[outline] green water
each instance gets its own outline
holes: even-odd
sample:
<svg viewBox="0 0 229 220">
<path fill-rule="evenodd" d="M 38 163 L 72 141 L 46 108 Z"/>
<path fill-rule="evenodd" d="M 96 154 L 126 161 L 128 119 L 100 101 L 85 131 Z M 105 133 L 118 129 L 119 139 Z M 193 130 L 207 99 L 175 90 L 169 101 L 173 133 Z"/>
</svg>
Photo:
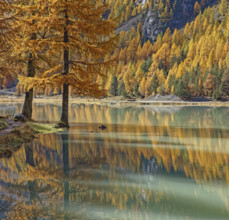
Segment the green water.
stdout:
<svg viewBox="0 0 229 220">
<path fill-rule="evenodd" d="M 71 126 L 69 130 L 61 133 L 41 135 L 30 144 L 23 145 L 9 158 L 0 158 L 0 218 L 15 219 L 115 219 L 121 220 L 156 219 L 229 219 L 229 107 L 158 107 L 154 106 L 136 107 L 124 107 L 77 104 L 71 104 L 69 114 Z M 57 122 L 60 115 L 61 107 L 49 104 L 36 104 L 34 108 L 33 119 L 41 121 Z M 0 114 L 11 114 L 21 111 L 22 104 L 4 105 L 0 104 Z M 98 129 L 101 124 L 107 127 L 103 130 Z"/>
</svg>

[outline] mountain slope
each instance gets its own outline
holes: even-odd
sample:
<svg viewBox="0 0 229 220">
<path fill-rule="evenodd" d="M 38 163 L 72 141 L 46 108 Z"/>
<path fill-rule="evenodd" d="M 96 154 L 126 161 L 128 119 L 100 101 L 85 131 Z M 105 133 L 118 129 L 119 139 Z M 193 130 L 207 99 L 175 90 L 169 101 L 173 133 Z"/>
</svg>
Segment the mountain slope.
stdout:
<svg viewBox="0 0 229 220">
<path fill-rule="evenodd" d="M 119 95 L 130 96 L 139 96 L 146 97 L 152 94 L 169 94 L 173 93 L 179 96 L 186 98 L 196 96 L 212 96 L 216 99 L 229 95 L 228 87 L 229 83 L 229 20 L 228 5 L 226 1 L 222 0 L 220 4 L 216 1 L 205 1 L 205 8 L 210 4 L 214 7 L 205 9 L 202 13 L 195 8 L 191 10 L 190 6 L 198 4 L 191 0 L 184 0 L 182 6 L 179 10 L 186 8 L 185 17 L 179 12 L 170 19 L 166 21 L 159 14 L 158 18 L 161 22 L 155 22 L 158 10 L 150 10 L 146 8 L 141 12 L 141 21 L 139 15 L 131 19 L 118 29 L 126 31 L 120 31 L 120 43 L 118 47 L 114 52 L 113 57 L 118 56 L 118 60 L 117 64 L 108 74 L 108 80 L 103 82 L 103 86 L 109 90 L 113 86 L 114 78 L 117 77 L 119 84 L 118 88 Z M 184 23 L 186 19 L 190 19 L 191 23 Z M 165 30 L 165 34 L 159 34 L 161 30 Z M 177 30 L 174 24 L 183 29 Z M 167 27 L 172 25 L 172 31 Z M 184 20 L 178 21 L 181 16 Z M 146 40 L 152 40 L 153 44 Z M 113 95 L 111 90 L 109 95 Z M 146 28 L 147 24 L 149 28 Z"/>
</svg>

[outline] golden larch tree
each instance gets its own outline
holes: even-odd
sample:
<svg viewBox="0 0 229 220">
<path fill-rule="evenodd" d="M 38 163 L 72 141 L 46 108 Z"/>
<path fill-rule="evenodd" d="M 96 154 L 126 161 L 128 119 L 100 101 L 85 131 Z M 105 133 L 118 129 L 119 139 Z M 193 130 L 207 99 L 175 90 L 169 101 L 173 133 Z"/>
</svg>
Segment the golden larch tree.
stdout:
<svg viewBox="0 0 229 220">
<path fill-rule="evenodd" d="M 10 3 L 9 15 L 13 18 L 10 24 L 11 30 L 14 34 L 14 38 L 10 40 L 12 41 L 11 46 L 8 52 L 10 55 L 8 60 L 14 67 L 19 67 L 22 75 L 32 79 L 38 71 L 42 72 L 45 67 L 44 60 L 47 64 L 45 57 L 50 55 L 46 53 L 46 45 L 44 45 L 42 41 L 45 35 L 44 27 L 41 27 L 40 24 L 43 20 L 45 16 L 48 12 L 47 8 L 42 5 L 45 1 L 39 0 L 35 1 L 29 0 L 30 1 L 20 0 L 15 0 Z M 24 105 L 23 108 L 22 113 L 26 118 L 30 120 L 32 116 L 33 88 L 32 86 L 26 90 Z"/>
<path fill-rule="evenodd" d="M 108 19 L 106 20 L 102 18 L 108 7 L 102 0 L 95 1 L 87 0 L 75 1 L 65 0 L 54 1 L 52 0 L 45 0 L 39 2 L 41 8 L 47 9 L 44 12 L 43 18 L 37 25 L 42 28 L 46 36 L 42 39 L 42 43 L 50 55 L 58 54 L 59 56 L 54 65 L 42 74 L 34 78 L 19 77 L 20 82 L 25 85 L 28 89 L 35 86 L 40 87 L 50 86 L 53 87 L 62 87 L 63 93 L 62 110 L 60 126 L 69 127 L 68 116 L 69 94 L 69 86 L 73 87 L 76 94 L 88 96 L 102 96 L 104 91 L 101 92 L 100 85 L 96 84 L 97 75 L 105 76 L 104 70 L 113 62 L 111 61 L 104 61 L 104 57 L 113 49 L 116 43 L 117 36 L 115 34 L 116 23 L 112 20 Z"/>
<path fill-rule="evenodd" d="M 0 3 L 0 79 L 2 78 L 11 80 L 12 78 L 12 72 L 13 72 L 7 64 L 7 59 L 9 54 L 8 52 L 13 40 L 14 36 L 15 36 L 11 28 L 10 23 L 12 22 L 13 18 L 11 15 L 10 10 L 11 12 L 11 5 L 9 1 L 1 0 Z"/>
</svg>

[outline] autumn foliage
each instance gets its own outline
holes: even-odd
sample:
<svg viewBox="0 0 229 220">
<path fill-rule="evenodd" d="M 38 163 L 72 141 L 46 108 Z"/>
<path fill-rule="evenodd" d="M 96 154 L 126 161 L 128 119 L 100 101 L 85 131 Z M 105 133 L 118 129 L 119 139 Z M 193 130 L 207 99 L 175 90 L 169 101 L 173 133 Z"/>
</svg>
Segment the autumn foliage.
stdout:
<svg viewBox="0 0 229 220">
<path fill-rule="evenodd" d="M 14 50 L 14 60 L 20 63 L 20 74 L 19 79 L 21 83 L 17 85 L 17 92 L 20 96 L 27 89 L 35 87 L 35 95 L 52 95 L 61 94 L 63 90 L 63 82 L 70 85 L 70 95 L 74 95 L 104 97 L 106 95 L 118 95 L 147 97 L 153 94 L 171 94 L 175 93 L 181 96 L 209 96 L 217 99 L 224 96 L 228 96 L 227 84 L 229 61 L 229 24 L 228 5 L 226 1 L 222 0 L 219 5 L 203 10 L 209 1 L 197 1 L 193 9 L 196 19 L 186 25 L 183 30 L 164 30 L 164 33 L 159 33 L 154 43 L 144 38 L 143 25 L 141 21 L 127 31 L 121 31 L 117 45 L 115 46 L 114 30 L 115 25 L 111 18 L 116 18 L 117 23 L 121 25 L 127 21 L 139 15 L 144 16 L 148 10 L 158 10 L 162 20 L 168 20 L 172 18 L 177 6 L 177 2 L 172 0 L 162 1 L 146 1 L 144 5 L 138 4 L 138 1 L 118 0 L 96 1 L 96 5 L 90 1 L 71 2 L 46 0 L 17 7 L 13 13 L 21 18 L 15 25 L 23 37 L 16 38 L 17 45 Z M 25 62 L 28 52 L 32 53 L 36 70 L 35 78 L 26 78 Z M 69 43 L 63 42 L 64 27 L 66 23 L 63 12 L 67 6 L 70 21 L 68 25 Z M 69 52 L 69 75 L 63 75 L 64 64 L 63 59 L 63 53 L 66 48 Z M 112 92 L 113 85 L 112 80 L 117 77 L 118 85 L 117 92 Z M 38 33 L 32 42 L 29 37 L 36 29 Z M 9 84 L 6 79 L 4 88 Z M 28 13 L 22 13 L 24 7 Z M 23 49 L 27 44 L 27 52 Z M 174 91 L 176 87 L 183 89 Z M 78 18 L 73 17 L 78 13 Z M 84 10 L 87 4 L 88 9 Z M 0 25 L 5 21 L 1 20 Z M 30 16 L 31 12 L 35 16 Z M 27 19 L 28 23 L 23 22 Z"/>
</svg>

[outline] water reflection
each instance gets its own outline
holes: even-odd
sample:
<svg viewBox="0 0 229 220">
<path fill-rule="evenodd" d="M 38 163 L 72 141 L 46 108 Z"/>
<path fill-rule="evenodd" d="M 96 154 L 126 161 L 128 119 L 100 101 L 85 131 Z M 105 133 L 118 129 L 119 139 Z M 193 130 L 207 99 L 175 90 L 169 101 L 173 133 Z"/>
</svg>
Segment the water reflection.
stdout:
<svg viewBox="0 0 229 220">
<path fill-rule="evenodd" d="M 68 137 L 68 133 L 62 133 L 61 136 L 62 143 L 63 149 L 63 172 L 67 178 L 68 176 L 69 178 L 69 154 Z M 69 182 L 68 180 L 64 180 L 64 209 L 67 210 L 68 210 L 69 206 Z M 65 220 L 69 219 L 69 215 L 67 213 L 64 217 Z"/>
<path fill-rule="evenodd" d="M 31 144 L 23 146 L 10 158 L 0 160 L 0 204 L 11 204 L 5 208 L 0 208 L 0 213 L 7 215 L 7 219 L 124 219 L 229 219 L 229 126 L 225 122 L 228 118 L 229 108 L 223 108 L 188 107 L 182 108 L 138 108 L 124 107 L 120 108 L 91 105 L 72 105 L 70 116 L 71 126 L 70 131 L 57 134 L 42 135 Z M 37 105 L 35 109 L 34 119 L 41 120 L 57 121 L 59 116 L 59 107 L 50 105 Z M 107 129 L 102 131 L 98 128 L 101 123 L 106 124 Z M 16 105 L 17 110 L 20 110 L 20 106 Z"/>
<path fill-rule="evenodd" d="M 85 123 L 95 123 L 118 124 L 130 125 L 157 126 L 173 127 L 177 126 L 179 127 L 198 128 L 196 129 L 205 128 L 217 128 L 221 129 L 224 128 L 228 129 L 227 123 L 229 120 L 229 107 L 177 107 L 165 106 L 159 107 L 155 106 L 121 107 L 98 105 L 76 104 L 71 104 L 69 112 L 69 120 L 72 124 Z M 61 106 L 53 104 L 34 104 L 33 109 L 33 120 L 55 122 L 59 120 L 61 112 Z M 0 114 L 7 115 L 17 113 L 22 111 L 23 104 L 18 103 L 16 104 L 0 104 Z"/>
</svg>

